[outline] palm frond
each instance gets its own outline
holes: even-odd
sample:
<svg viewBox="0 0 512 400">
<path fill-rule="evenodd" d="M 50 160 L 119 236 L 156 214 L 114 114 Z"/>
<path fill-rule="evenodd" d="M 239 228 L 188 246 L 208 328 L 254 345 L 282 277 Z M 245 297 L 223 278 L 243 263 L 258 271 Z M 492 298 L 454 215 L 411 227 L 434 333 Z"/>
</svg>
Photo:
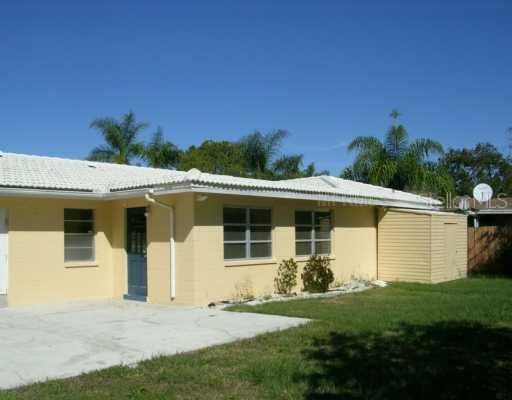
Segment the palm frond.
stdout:
<svg viewBox="0 0 512 400">
<path fill-rule="evenodd" d="M 443 147 L 440 142 L 427 138 L 419 138 L 409 145 L 406 156 L 414 158 L 420 161 L 423 161 L 429 157 L 433 155 L 443 155 L 444 151 Z"/>
<path fill-rule="evenodd" d="M 239 142 L 248 168 L 254 176 L 264 176 L 271 168 L 271 164 L 279 152 L 282 141 L 288 134 L 288 132 L 284 130 L 279 129 L 263 135 L 259 130 L 243 137 Z"/>
<path fill-rule="evenodd" d="M 348 146 L 349 151 L 379 152 L 383 149 L 383 145 L 381 141 L 377 138 L 372 136 L 357 136 Z"/>
<path fill-rule="evenodd" d="M 115 124 L 109 127 L 104 131 L 102 133 L 106 143 L 114 149 L 121 150 L 125 145 L 125 138 L 119 125 Z"/>
<path fill-rule="evenodd" d="M 144 153 L 145 149 L 145 147 L 143 143 L 141 142 L 137 142 L 135 143 L 131 143 L 128 148 L 128 154 L 130 154 L 130 156 L 142 157 Z"/>
<path fill-rule="evenodd" d="M 129 164 L 132 158 L 136 157 L 140 157 L 143 152 L 144 146 L 140 143 L 136 141 L 136 139 L 141 130 L 149 126 L 145 123 L 137 122 L 134 112 L 130 111 L 122 117 L 121 122 L 111 118 L 99 118 L 92 121 L 90 127 L 99 130 L 106 143 L 105 145 L 99 147 L 101 150 L 98 157 L 102 157 L 101 154 L 108 150 L 109 154 L 109 161 L 124 164 Z"/>
<path fill-rule="evenodd" d="M 120 129 L 123 133 L 127 142 L 135 140 L 139 133 L 143 130 L 147 128 L 149 124 L 142 122 L 137 122 L 135 114 L 133 111 L 130 111 L 122 117 L 122 121 L 120 125 Z"/>
<path fill-rule="evenodd" d="M 271 170 L 273 175 L 277 178 L 282 179 L 287 179 L 294 178 L 302 176 L 301 169 L 303 162 L 303 154 L 295 154 L 291 155 L 283 156 L 275 161 L 273 162 Z"/>
<path fill-rule="evenodd" d="M 403 125 L 394 126 L 394 125 L 389 128 L 384 141 L 386 150 L 392 158 L 397 159 L 403 156 L 407 149 L 409 140 L 408 133 Z"/>
<path fill-rule="evenodd" d="M 87 160 L 93 161 L 106 162 L 110 162 L 112 161 L 115 154 L 108 146 L 103 145 L 95 148 L 90 152 L 87 158 Z"/>
<path fill-rule="evenodd" d="M 93 120 L 90 124 L 89 128 L 95 128 L 101 131 L 106 131 L 112 127 L 113 125 L 117 125 L 117 121 L 115 119 L 107 117 L 101 117 L 103 118 L 98 118 Z"/>
<path fill-rule="evenodd" d="M 286 130 L 281 129 L 277 129 L 277 130 L 270 132 L 265 135 L 264 140 L 267 150 L 269 160 L 273 159 L 278 153 L 280 149 L 282 142 L 289 134 Z"/>
<path fill-rule="evenodd" d="M 440 155 L 444 152 L 440 143 L 431 139 L 419 139 L 410 144 L 408 134 L 404 126 L 396 123 L 400 114 L 394 109 L 391 114 L 393 121 L 385 136 L 383 143 L 373 136 L 364 136 L 356 137 L 347 148 L 351 151 L 356 151 L 356 157 L 351 167 L 343 172 L 344 176 L 365 182 L 397 189 L 423 190 L 427 189 L 438 192 L 450 187 L 451 181 L 450 175 L 438 167 L 439 163 L 431 163 L 428 158 L 434 155 Z"/>
<path fill-rule="evenodd" d="M 382 157 L 371 165 L 369 172 L 369 183 L 381 186 L 389 187 L 398 170 L 398 163 L 396 160 L 390 159 L 386 157 Z"/>
<path fill-rule="evenodd" d="M 448 193 L 453 192 L 454 184 L 453 179 L 449 173 L 437 164 L 429 164 L 417 170 L 406 188 L 407 190 L 431 196 L 444 196 Z"/>
<path fill-rule="evenodd" d="M 146 161 L 149 166 L 156 168 L 175 168 L 178 162 L 180 151 L 177 146 L 170 142 L 165 140 L 163 135 L 163 131 L 161 127 L 158 127 L 157 131 L 154 133 L 150 142 L 147 146 L 143 146 L 139 149 L 134 150 Z"/>
</svg>

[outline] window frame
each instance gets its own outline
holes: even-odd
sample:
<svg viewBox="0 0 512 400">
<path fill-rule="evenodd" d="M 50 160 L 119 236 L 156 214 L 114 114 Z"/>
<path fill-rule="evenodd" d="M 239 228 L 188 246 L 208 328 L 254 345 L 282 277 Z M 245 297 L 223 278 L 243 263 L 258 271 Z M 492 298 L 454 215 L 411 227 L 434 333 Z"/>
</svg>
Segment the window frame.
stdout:
<svg viewBox="0 0 512 400">
<path fill-rule="evenodd" d="M 294 211 L 294 232 L 295 236 L 294 247 L 294 251 L 295 257 L 308 257 L 316 255 L 321 256 L 331 256 L 333 253 L 332 243 L 333 241 L 333 214 L 332 210 L 325 211 L 319 210 L 309 210 L 299 209 Z M 315 213 L 328 213 L 330 216 L 330 220 L 329 239 L 317 239 L 315 233 Z M 310 227 L 310 239 L 297 239 L 297 227 Z M 310 224 L 297 224 L 297 212 L 309 213 L 311 217 Z M 297 254 L 297 242 L 304 243 L 310 243 L 310 253 L 301 255 Z M 316 253 L 316 242 L 330 242 L 329 250 L 330 249 L 329 253 Z"/>
<path fill-rule="evenodd" d="M 223 205 L 222 210 L 223 241 L 223 260 L 226 262 L 248 260 L 267 260 L 272 258 L 273 252 L 273 232 L 274 228 L 273 223 L 273 211 L 271 207 L 257 206 L 247 206 L 227 205 Z M 229 208 L 234 209 L 244 209 L 245 213 L 245 223 L 224 223 L 224 210 Z M 245 240 L 230 240 L 226 241 L 224 238 L 226 226 L 241 226 L 245 227 Z M 244 244 L 245 250 L 245 256 L 242 258 L 226 258 L 225 251 L 225 244 Z M 251 223 L 250 218 L 250 214 L 251 210 L 266 210 L 270 212 L 270 224 L 265 224 Z M 251 240 L 251 226 L 257 226 L 270 227 L 270 240 Z M 270 244 L 270 253 L 268 256 L 258 257 L 251 257 L 251 244 L 256 244 L 259 243 L 266 243 Z"/>
<path fill-rule="evenodd" d="M 95 209 L 89 208 L 70 208 L 64 208 L 63 215 L 63 223 L 64 245 L 64 264 L 85 263 L 96 263 L 96 214 Z M 92 229 L 90 234 L 92 241 L 92 247 L 78 247 L 74 246 L 72 247 L 66 246 L 66 236 L 73 235 L 86 235 L 82 233 L 67 233 L 65 228 L 66 222 L 87 222 L 92 224 Z M 85 248 L 89 248 L 92 250 L 91 254 L 91 258 L 85 260 L 73 259 L 66 259 L 66 249 L 83 249 Z M 71 210 L 90 211 L 92 215 L 92 220 L 78 219 L 66 219 L 66 210 Z"/>
</svg>

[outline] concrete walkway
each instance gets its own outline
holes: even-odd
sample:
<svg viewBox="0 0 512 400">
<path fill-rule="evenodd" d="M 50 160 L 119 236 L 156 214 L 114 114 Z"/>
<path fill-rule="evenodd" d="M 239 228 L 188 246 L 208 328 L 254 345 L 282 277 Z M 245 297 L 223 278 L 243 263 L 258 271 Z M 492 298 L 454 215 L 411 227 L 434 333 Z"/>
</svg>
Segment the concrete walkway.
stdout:
<svg viewBox="0 0 512 400">
<path fill-rule="evenodd" d="M 170 355 L 251 337 L 261 333 L 294 327 L 308 322 L 303 319 L 245 313 L 236 313 L 218 310 L 153 305 L 134 302 L 111 301 L 64 306 L 9 308 L 0 309 L 0 388 L 7 388 L 48 379 L 74 376 L 85 372 L 122 364 L 132 364 L 157 355 Z"/>
</svg>

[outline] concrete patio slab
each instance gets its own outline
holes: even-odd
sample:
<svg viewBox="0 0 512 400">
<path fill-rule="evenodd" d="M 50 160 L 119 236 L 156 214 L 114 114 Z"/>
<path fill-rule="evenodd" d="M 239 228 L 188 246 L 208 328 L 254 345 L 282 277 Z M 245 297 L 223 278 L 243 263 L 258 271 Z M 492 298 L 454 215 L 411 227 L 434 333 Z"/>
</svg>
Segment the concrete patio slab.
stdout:
<svg viewBox="0 0 512 400">
<path fill-rule="evenodd" d="M 0 309 L 0 388 L 8 388 L 44 380 L 73 376 L 86 372 L 118 365 L 130 365 L 157 355 L 171 355 L 252 337 L 258 334 L 289 328 L 306 323 L 306 319 L 244 313 L 236 313 L 213 309 L 156 305 L 126 301 L 108 301 L 60 306 L 9 308 Z"/>
</svg>

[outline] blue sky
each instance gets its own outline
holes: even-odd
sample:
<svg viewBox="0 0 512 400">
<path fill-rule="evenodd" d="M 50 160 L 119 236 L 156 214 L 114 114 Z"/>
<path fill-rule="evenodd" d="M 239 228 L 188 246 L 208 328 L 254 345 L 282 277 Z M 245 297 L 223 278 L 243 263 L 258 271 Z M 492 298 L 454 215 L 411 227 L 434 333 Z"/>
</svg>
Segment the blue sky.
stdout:
<svg viewBox="0 0 512 400">
<path fill-rule="evenodd" d="M 355 135 L 383 135 L 390 122 L 388 115 L 392 108 L 398 108 L 412 137 L 430 136 L 448 147 L 472 146 L 479 141 L 489 141 L 506 151 L 506 128 L 512 125 L 512 2 L 508 1 L 282 1 L 140 1 L 28 2 L 19 0 L 0 4 L 0 90 L 1 150 L 77 158 L 84 158 L 90 149 L 101 142 L 99 135 L 87 126 L 97 116 L 119 116 L 132 108 L 141 119 L 163 127 L 167 137 L 182 148 L 209 139 L 236 139 L 254 130 L 287 129 L 292 133 L 283 150 L 304 153 L 307 162 L 314 161 L 318 167 L 337 175 L 352 159 L 345 146 Z"/>
</svg>

